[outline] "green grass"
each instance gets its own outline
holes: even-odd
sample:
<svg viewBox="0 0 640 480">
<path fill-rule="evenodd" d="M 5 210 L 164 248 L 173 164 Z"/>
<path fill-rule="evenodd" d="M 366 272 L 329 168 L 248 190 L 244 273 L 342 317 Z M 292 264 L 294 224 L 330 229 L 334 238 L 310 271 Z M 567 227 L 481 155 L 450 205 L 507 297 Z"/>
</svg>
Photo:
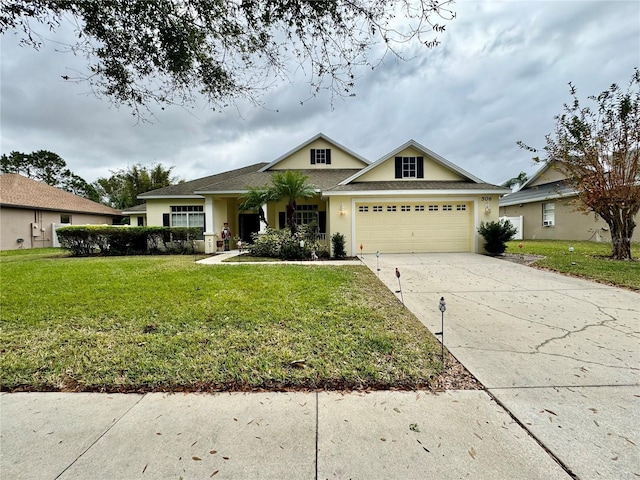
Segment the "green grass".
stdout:
<svg viewBox="0 0 640 480">
<path fill-rule="evenodd" d="M 425 388 L 441 370 L 439 343 L 365 267 L 321 267 L 286 265 L 211 266 L 194 264 L 192 256 L 169 256 L 78 258 L 61 257 L 58 252 L 0 255 L 0 328 L 0 387 L 3 391 L 38 390 L 133 392 L 158 391 L 211 391 L 264 389 Z M 304 360 L 306 367 L 297 369 L 294 362 Z"/>
<path fill-rule="evenodd" d="M 519 253 L 545 256 L 533 264 L 536 266 L 601 282 L 628 288 L 634 290 L 640 290 L 640 244 L 636 243 L 632 244 L 632 255 L 636 261 L 618 261 L 610 259 L 612 245 L 602 242 L 570 241 L 529 240 L 507 242 L 507 253 Z M 573 253 L 568 252 L 571 245 L 574 249 Z M 518 248 L 519 243 L 524 244 L 522 249 Z"/>
</svg>

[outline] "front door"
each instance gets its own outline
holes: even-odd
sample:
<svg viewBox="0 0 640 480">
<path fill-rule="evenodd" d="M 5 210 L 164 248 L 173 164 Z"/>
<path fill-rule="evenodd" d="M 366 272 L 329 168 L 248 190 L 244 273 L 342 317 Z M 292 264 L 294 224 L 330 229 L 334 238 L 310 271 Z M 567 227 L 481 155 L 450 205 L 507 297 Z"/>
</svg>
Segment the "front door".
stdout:
<svg viewBox="0 0 640 480">
<path fill-rule="evenodd" d="M 255 214 L 239 214 L 239 234 L 240 240 L 244 243 L 251 243 L 252 239 L 251 237 L 253 233 L 258 233 L 260 229 L 260 221 L 259 216 L 256 212 Z"/>
</svg>

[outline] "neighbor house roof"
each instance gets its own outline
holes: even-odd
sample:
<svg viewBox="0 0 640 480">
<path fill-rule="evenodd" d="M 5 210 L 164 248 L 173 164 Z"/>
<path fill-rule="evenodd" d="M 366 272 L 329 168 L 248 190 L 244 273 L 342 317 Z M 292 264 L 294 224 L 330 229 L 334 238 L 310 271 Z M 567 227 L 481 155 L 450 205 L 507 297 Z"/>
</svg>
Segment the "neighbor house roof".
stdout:
<svg viewBox="0 0 640 480">
<path fill-rule="evenodd" d="M 146 213 L 146 203 L 141 203 L 123 210 L 121 213 L 124 215 L 139 214 Z"/>
<path fill-rule="evenodd" d="M 528 188 L 503 196 L 499 201 L 499 206 L 508 206 L 541 201 L 569 197 L 577 195 L 575 188 L 563 181 L 559 181 Z"/>
<path fill-rule="evenodd" d="M 68 212 L 98 214 L 112 216 L 121 216 L 120 212 L 112 208 L 35 180 L 16 174 L 0 174 L 0 204 L 6 206 L 44 210 Z"/>
</svg>

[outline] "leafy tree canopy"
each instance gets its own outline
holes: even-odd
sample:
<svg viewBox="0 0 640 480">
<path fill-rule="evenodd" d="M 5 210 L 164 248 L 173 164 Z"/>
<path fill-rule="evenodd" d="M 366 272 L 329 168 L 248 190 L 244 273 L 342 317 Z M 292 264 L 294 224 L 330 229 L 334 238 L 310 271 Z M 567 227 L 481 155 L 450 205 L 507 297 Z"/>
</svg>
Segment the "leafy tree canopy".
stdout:
<svg viewBox="0 0 640 480">
<path fill-rule="evenodd" d="M 432 35 L 444 31 L 444 23 L 456 16 L 450 8 L 452 0 L 234 0 L 3 0 L 0 12 L 0 34 L 15 30 L 22 31 L 22 43 L 38 49 L 43 44 L 35 26 L 42 24 L 50 31 L 57 31 L 65 21 L 75 28 L 77 42 L 69 47 L 74 53 L 87 56 L 88 69 L 77 78 L 62 77 L 68 80 L 88 81 L 96 93 L 108 96 L 116 103 L 131 106 L 135 115 L 151 104 L 191 104 L 199 92 L 215 107 L 223 107 L 237 98 L 247 98 L 256 102 L 260 92 L 289 77 L 300 65 L 307 71 L 313 95 L 323 88 L 331 89 L 332 95 L 352 95 L 356 68 L 365 65 L 374 67 L 381 59 L 370 60 L 368 54 L 373 46 L 380 43 L 390 52 L 398 54 L 401 44 L 415 40 L 431 48 L 439 43 Z"/>
<path fill-rule="evenodd" d="M 0 158 L 0 169 L 2 173 L 13 173 L 22 175 L 45 183 L 82 197 L 98 202 L 100 201 L 100 197 L 94 186 L 88 183 L 82 178 L 69 170 L 65 161 L 58 155 L 52 152 L 44 150 L 40 150 L 29 154 L 13 151 L 9 155 L 3 154 Z"/>
<path fill-rule="evenodd" d="M 501 186 L 509 188 L 512 188 L 517 185 L 519 187 L 520 187 L 526 183 L 528 179 L 528 175 L 523 171 L 521 171 L 518 176 L 512 178 L 508 180 L 501 184 Z"/>
<path fill-rule="evenodd" d="M 626 90 L 615 84 L 598 95 L 588 97 L 594 106 L 583 106 L 577 96 L 576 88 L 570 83 L 570 91 L 573 101 L 565 105 L 562 113 L 555 117 L 556 123 L 555 132 L 546 136 L 545 159 L 534 158 L 535 162 L 546 161 L 565 174 L 578 193 L 578 201 L 583 210 L 597 213 L 609 226 L 612 238 L 612 258 L 632 260 L 630 247 L 635 223 L 634 218 L 640 209 L 640 71 L 636 67 Z M 538 150 L 518 141 L 521 147 L 533 152 Z"/>
<path fill-rule="evenodd" d="M 99 193 L 103 203 L 117 209 L 122 210 L 132 207 L 140 202 L 137 200 L 137 196 L 150 191 L 179 183 L 181 181 L 171 175 L 173 167 L 166 168 L 160 164 L 155 164 L 149 167 L 137 164 L 121 170 L 111 171 L 112 175 L 109 177 L 104 177 L 100 178 L 95 182 L 95 186 Z"/>
</svg>

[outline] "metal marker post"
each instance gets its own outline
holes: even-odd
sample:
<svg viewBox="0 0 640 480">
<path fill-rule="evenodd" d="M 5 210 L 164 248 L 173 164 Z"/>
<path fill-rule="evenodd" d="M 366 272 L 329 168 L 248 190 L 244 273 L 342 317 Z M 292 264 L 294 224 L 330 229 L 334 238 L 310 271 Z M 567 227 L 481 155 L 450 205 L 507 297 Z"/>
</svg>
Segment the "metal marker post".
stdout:
<svg viewBox="0 0 640 480">
<path fill-rule="evenodd" d="M 573 260 L 573 256 L 574 248 L 573 246 L 570 246 L 569 249 L 571 265 L 576 265 L 576 264 Z"/>
<path fill-rule="evenodd" d="M 380 274 L 379 261 L 380 252 L 378 251 L 376 252 L 377 264 L 377 272 L 378 278 Z"/>
<path fill-rule="evenodd" d="M 444 297 L 441 297 L 439 304 L 439 309 L 441 312 L 441 331 L 434 334 L 441 336 L 441 358 L 444 366 L 445 365 L 444 354 L 444 313 L 446 310 L 446 303 Z"/>
<path fill-rule="evenodd" d="M 401 275 L 400 272 L 396 266 L 395 273 L 399 283 L 399 290 L 395 292 L 398 293 L 400 293 L 403 306 L 404 308 L 404 303 L 400 278 Z"/>
</svg>

